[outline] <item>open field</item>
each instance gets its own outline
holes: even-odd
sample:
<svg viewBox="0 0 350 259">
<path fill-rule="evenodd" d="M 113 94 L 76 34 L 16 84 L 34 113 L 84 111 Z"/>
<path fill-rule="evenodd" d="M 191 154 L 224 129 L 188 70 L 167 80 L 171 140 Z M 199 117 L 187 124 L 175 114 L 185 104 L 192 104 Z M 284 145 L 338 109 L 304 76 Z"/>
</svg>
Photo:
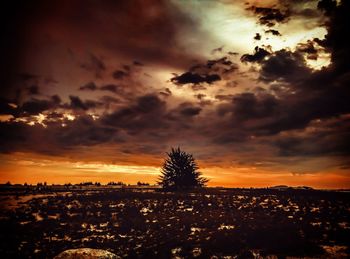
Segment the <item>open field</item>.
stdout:
<svg viewBox="0 0 350 259">
<path fill-rule="evenodd" d="M 1 191 L 1 204 L 0 225 L 1 229 L 0 246 L 1 258 L 51 258 L 66 249 L 85 247 L 106 249 L 121 257 L 136 258 L 163 258 L 180 257 L 189 258 L 193 257 L 204 258 L 229 256 L 241 258 L 284 257 L 328 257 L 347 258 L 350 254 L 350 193 L 308 190 L 234 189 L 206 189 L 202 191 L 187 193 L 163 193 L 157 190 L 125 189 L 98 189 L 92 190 L 71 190 L 63 192 L 47 192 L 30 196 L 21 195 L 14 199 L 13 193 Z"/>
</svg>

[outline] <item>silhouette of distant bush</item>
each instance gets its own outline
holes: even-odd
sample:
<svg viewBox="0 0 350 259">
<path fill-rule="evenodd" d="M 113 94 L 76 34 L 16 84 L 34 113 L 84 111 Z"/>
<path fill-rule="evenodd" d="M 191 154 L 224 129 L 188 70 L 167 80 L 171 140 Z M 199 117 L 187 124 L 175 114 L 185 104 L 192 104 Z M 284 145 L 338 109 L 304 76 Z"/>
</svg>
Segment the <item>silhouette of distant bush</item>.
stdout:
<svg viewBox="0 0 350 259">
<path fill-rule="evenodd" d="M 126 184 L 120 181 L 116 182 L 112 181 L 107 184 L 109 186 L 125 186 Z"/>
<path fill-rule="evenodd" d="M 148 186 L 151 184 L 144 182 L 142 182 L 138 181 L 137 184 L 137 186 Z"/>
<path fill-rule="evenodd" d="M 195 160 L 192 155 L 183 151 L 178 148 L 172 148 L 170 153 L 167 153 L 168 156 L 165 160 L 161 172 L 162 173 L 158 182 L 165 190 L 183 190 L 201 187 L 204 187 L 209 180 L 201 176 L 201 174 L 198 170 L 199 168 Z"/>
</svg>

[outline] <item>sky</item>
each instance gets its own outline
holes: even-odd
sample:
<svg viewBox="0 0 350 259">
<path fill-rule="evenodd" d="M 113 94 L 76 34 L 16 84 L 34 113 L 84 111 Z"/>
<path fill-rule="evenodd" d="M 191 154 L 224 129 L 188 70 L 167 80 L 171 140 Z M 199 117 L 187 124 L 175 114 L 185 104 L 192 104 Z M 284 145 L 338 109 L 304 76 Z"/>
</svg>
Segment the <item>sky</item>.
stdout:
<svg viewBox="0 0 350 259">
<path fill-rule="evenodd" d="M 66 183 L 122 181 L 131 184 L 140 181 L 153 184 L 157 181 L 163 161 L 171 147 L 179 147 L 194 156 L 204 176 L 210 179 L 208 186 L 243 187 L 264 187 L 277 185 L 306 186 L 317 188 L 350 188 L 350 53 L 348 40 L 350 1 L 314 0 L 253 0 L 249 1 L 227 0 L 139 0 L 125 1 L 103 0 L 75 0 L 29 1 L 13 0 L 3 4 L 1 17 L 0 118 L 0 183 Z"/>
</svg>

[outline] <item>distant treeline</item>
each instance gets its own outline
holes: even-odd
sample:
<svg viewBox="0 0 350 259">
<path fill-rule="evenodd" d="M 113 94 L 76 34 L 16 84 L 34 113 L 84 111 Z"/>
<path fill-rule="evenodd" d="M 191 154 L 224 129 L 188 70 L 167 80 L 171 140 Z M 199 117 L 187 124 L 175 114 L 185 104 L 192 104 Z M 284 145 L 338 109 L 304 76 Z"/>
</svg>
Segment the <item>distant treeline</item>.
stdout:
<svg viewBox="0 0 350 259">
<path fill-rule="evenodd" d="M 135 184 L 127 184 L 120 181 L 115 182 L 113 181 L 109 182 L 106 184 L 102 184 L 99 182 L 90 182 L 92 181 L 87 182 L 83 182 L 75 184 L 70 183 L 62 184 L 47 184 L 47 182 L 41 182 L 34 184 L 26 184 L 28 183 L 20 184 L 12 184 L 12 183 L 8 181 L 8 182 L 4 184 L 0 184 L 0 186 L 4 187 L 8 186 L 19 187 L 27 187 L 31 186 L 31 187 L 35 186 L 38 187 L 57 186 L 67 186 L 65 187 L 74 186 L 135 186 L 133 185 L 142 186 L 150 186 L 150 184 L 146 182 L 141 182 L 139 181 Z"/>
</svg>

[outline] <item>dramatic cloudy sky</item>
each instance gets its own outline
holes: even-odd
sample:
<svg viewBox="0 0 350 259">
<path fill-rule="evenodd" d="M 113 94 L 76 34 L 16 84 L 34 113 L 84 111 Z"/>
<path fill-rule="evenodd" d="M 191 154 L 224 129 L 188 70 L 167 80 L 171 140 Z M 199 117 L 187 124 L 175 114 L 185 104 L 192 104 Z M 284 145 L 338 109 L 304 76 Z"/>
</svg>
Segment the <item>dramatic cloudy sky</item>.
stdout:
<svg viewBox="0 0 350 259">
<path fill-rule="evenodd" d="M 194 155 L 211 186 L 268 186 L 280 184 L 313 186 L 319 188 L 350 188 L 350 53 L 348 40 L 350 19 L 350 1 L 314 0 L 253 0 L 249 1 L 231 0 L 143 0 L 125 1 L 103 0 L 78 0 L 26 1 L 14 0 L 2 5 L 1 24 L 0 167 L 0 182 L 34 183 L 41 181 L 60 183 L 90 181 L 155 182 L 166 153 L 170 148 L 179 146 Z"/>
</svg>

